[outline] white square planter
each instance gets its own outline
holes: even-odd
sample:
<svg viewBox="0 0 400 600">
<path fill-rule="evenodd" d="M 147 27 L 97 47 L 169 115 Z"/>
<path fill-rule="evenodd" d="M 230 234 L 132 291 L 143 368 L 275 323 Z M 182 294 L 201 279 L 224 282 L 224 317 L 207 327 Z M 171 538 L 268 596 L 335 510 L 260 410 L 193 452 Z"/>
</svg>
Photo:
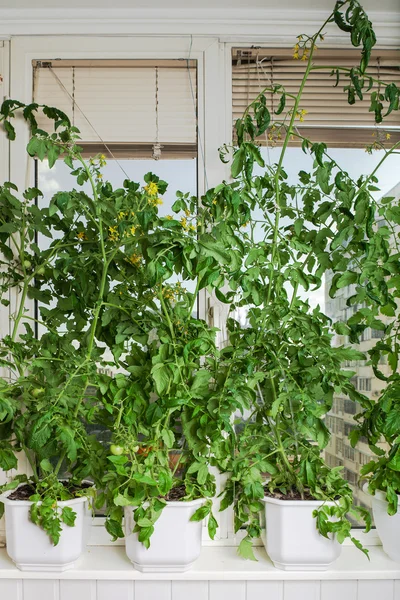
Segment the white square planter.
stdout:
<svg viewBox="0 0 400 600">
<path fill-rule="evenodd" d="M 327 539 L 318 532 L 315 518 L 311 515 L 315 509 L 325 503 L 321 501 L 298 501 L 282 500 L 265 497 L 266 538 L 263 540 L 267 553 L 277 569 L 289 571 L 324 571 L 339 557 L 341 550 L 341 546 L 335 538 Z"/>
<path fill-rule="evenodd" d="M 133 515 L 134 509 L 130 507 L 125 507 L 125 527 L 126 553 L 136 569 L 142 572 L 183 572 L 189 570 L 201 553 L 202 533 L 202 521 L 193 523 L 190 519 L 197 509 L 204 503 L 204 499 L 197 499 L 189 502 L 179 501 L 168 502 L 155 524 L 155 530 L 150 539 L 150 548 L 148 549 L 139 541 L 137 533 L 132 533 L 135 523 Z"/>
<path fill-rule="evenodd" d="M 399 511 L 393 516 L 387 514 L 388 502 L 386 501 L 384 492 L 380 491 L 376 491 L 374 496 L 372 496 L 372 506 L 373 516 L 377 531 L 382 543 L 383 549 L 390 558 L 395 561 L 400 562 L 400 513 Z M 400 507 L 400 497 L 398 494 L 399 502 Z M 365 486 L 364 491 L 368 491 Z"/>
<path fill-rule="evenodd" d="M 6 540 L 7 552 L 9 556 L 20 570 L 42 572 L 42 571 L 61 572 L 73 568 L 75 563 L 85 549 L 89 540 L 92 517 L 88 504 L 88 499 L 83 497 L 57 503 L 60 508 L 71 507 L 77 515 L 73 528 L 62 523 L 62 530 L 60 540 L 57 546 L 54 546 L 47 534 L 38 526 L 30 521 L 29 512 L 32 502 L 28 501 L 16 501 L 7 499 L 13 491 L 9 491 L 0 496 L 0 500 L 5 506 Z"/>
</svg>

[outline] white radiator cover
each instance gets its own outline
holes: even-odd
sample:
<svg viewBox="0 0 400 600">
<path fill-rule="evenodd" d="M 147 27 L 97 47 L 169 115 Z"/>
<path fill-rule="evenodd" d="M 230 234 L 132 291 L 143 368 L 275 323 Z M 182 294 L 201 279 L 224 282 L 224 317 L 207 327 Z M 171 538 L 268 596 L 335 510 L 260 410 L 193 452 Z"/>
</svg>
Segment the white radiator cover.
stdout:
<svg viewBox="0 0 400 600">
<path fill-rule="evenodd" d="M 36 573 L 22 574 L 15 569 L 4 550 L 0 550 L 0 598 L 6 600 L 229 600 L 374 600 L 400 600 L 400 563 L 396 563 L 387 558 L 380 547 L 370 547 L 371 563 L 353 547 L 345 546 L 340 559 L 326 572 L 282 572 L 274 568 L 262 548 L 256 548 L 258 562 L 245 561 L 239 558 L 235 547 L 204 547 L 200 558 L 191 571 L 181 574 L 144 574 L 134 570 L 126 556 L 123 547 L 92 546 L 75 570 L 54 577 L 51 573 Z"/>
</svg>

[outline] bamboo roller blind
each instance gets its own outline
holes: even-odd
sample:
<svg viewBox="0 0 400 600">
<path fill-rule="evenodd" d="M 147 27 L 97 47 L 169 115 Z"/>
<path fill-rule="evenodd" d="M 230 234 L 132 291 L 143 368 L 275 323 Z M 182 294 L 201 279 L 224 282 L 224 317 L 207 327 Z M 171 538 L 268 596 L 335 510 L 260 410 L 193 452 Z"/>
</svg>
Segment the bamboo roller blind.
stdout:
<svg viewBox="0 0 400 600">
<path fill-rule="evenodd" d="M 334 65 L 350 68 L 357 65 L 359 58 L 359 52 L 350 50 L 316 50 L 314 65 L 324 68 L 311 72 L 303 92 L 300 108 L 308 111 L 303 122 L 295 121 L 301 134 L 315 141 L 325 141 L 332 146 L 348 146 L 359 147 L 371 142 L 373 133 L 376 129 L 373 113 L 368 111 L 371 91 L 365 93 L 362 102 L 357 97 L 354 106 L 347 103 L 347 93 L 343 89 L 349 80 L 342 75 L 336 88 L 336 76 L 329 76 Z M 292 59 L 293 50 L 247 49 L 233 49 L 233 81 L 232 88 L 234 121 L 241 116 L 248 105 L 265 87 L 282 84 L 288 93 L 297 94 L 306 66 L 305 61 Z M 400 51 L 376 51 L 372 57 L 366 74 L 387 83 L 395 82 L 400 87 Z M 393 140 L 400 137 L 400 116 L 400 111 L 393 111 L 380 126 L 393 135 Z M 273 112 L 278 107 L 280 95 L 266 92 L 268 108 Z M 286 98 L 286 108 L 293 106 L 293 99 Z M 267 136 L 263 136 L 259 143 L 267 145 Z M 282 120 L 282 115 L 274 117 L 278 120 Z"/>
<path fill-rule="evenodd" d="M 101 143 L 101 139 L 121 157 L 143 158 L 151 155 L 152 146 L 158 143 L 163 146 L 162 156 L 169 152 L 168 157 L 182 158 L 195 156 L 197 147 L 196 96 L 196 61 L 174 60 L 157 61 L 141 60 L 105 60 L 79 61 L 58 60 L 48 62 L 38 61 L 34 62 L 34 85 L 33 96 L 35 102 L 57 107 L 64 111 L 81 133 L 82 142 L 93 151 L 97 149 L 107 154 Z M 42 114 L 38 119 L 41 129 L 48 129 L 48 122 Z"/>
</svg>

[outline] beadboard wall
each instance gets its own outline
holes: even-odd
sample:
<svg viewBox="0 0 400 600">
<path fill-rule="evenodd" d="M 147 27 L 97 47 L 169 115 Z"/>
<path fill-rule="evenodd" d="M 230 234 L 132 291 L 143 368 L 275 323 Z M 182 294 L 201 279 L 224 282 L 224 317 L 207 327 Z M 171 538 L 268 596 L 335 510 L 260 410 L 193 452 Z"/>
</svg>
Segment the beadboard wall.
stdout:
<svg viewBox="0 0 400 600">
<path fill-rule="evenodd" d="M 77 564 L 75 569 L 56 576 L 50 573 L 23 573 L 17 570 L 8 557 L 4 549 L 0 549 L 0 600 L 7 600 L 400 600 L 400 564 L 392 561 L 385 555 L 381 547 L 370 547 L 371 562 L 353 547 L 344 547 L 341 556 L 327 572 L 285 572 L 275 569 L 262 548 L 256 548 L 257 562 L 245 561 L 237 556 L 236 547 L 204 547 L 201 556 L 191 571 L 181 574 L 143 574 L 135 571 L 126 557 L 123 547 L 98 546 L 89 548 L 87 552 Z"/>
<path fill-rule="evenodd" d="M 400 600 L 400 586 L 394 581 L 242 581 L 121 581 L 40 580 L 0 580 L 0 598 L 6 600 Z"/>
</svg>

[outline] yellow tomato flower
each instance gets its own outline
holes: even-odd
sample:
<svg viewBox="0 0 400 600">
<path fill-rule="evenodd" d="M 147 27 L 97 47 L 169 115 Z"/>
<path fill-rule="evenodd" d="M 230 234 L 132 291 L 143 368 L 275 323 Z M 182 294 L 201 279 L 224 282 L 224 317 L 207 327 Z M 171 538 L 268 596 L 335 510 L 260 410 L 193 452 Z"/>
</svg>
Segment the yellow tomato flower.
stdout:
<svg viewBox="0 0 400 600">
<path fill-rule="evenodd" d="M 118 220 L 121 220 L 125 218 L 126 214 L 125 212 L 121 211 L 118 214 Z"/>
<path fill-rule="evenodd" d="M 158 193 L 158 187 L 157 183 L 153 182 L 151 182 L 143 188 L 146 191 L 148 195 L 153 196 L 157 195 Z"/>
<path fill-rule="evenodd" d="M 391 136 L 391 134 L 390 133 L 386 133 L 386 139 L 389 140 L 390 140 Z"/>
<path fill-rule="evenodd" d="M 87 237 L 85 233 L 84 232 L 80 232 L 77 234 L 77 238 L 81 241 L 83 240 L 87 240 Z"/>
<path fill-rule="evenodd" d="M 187 208 L 184 212 L 185 212 L 186 217 L 189 217 L 191 213 L 190 212 Z"/>
<path fill-rule="evenodd" d="M 131 264 L 134 266 L 139 266 L 142 256 L 135 253 L 131 254 L 126 260 Z"/>
<path fill-rule="evenodd" d="M 187 219 L 184 217 L 182 217 L 180 221 L 180 222 L 182 226 L 186 231 L 188 230 Z"/>
<path fill-rule="evenodd" d="M 189 230 L 194 232 L 195 230 L 196 232 L 196 228 L 195 226 L 191 224 L 189 227 Z"/>
<path fill-rule="evenodd" d="M 118 234 L 117 226 L 110 226 L 109 229 L 109 239 L 112 241 L 118 241 L 119 237 L 119 232 Z"/>
<path fill-rule="evenodd" d="M 166 218 L 168 220 L 173 220 L 173 217 L 171 215 L 167 215 Z"/>
<path fill-rule="evenodd" d="M 299 56 L 298 52 L 294 52 L 293 55 L 293 59 L 295 59 L 295 60 L 299 59 Z"/>
</svg>

